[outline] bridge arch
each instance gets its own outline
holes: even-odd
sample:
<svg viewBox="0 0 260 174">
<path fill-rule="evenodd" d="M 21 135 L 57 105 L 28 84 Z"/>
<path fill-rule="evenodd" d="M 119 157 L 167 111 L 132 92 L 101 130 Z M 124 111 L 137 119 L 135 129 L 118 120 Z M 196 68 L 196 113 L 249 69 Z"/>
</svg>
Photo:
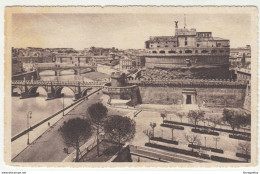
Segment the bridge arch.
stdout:
<svg viewBox="0 0 260 174">
<path fill-rule="evenodd" d="M 63 75 L 61 73 L 65 71 L 72 70 L 73 70 L 75 75 L 76 74 L 78 73 L 78 70 L 74 68 L 70 68 L 66 69 L 61 69 L 60 71 L 60 75 Z"/>
<path fill-rule="evenodd" d="M 72 88 L 64 86 L 62 86 L 55 89 L 55 96 L 61 96 L 63 88 L 64 89 L 68 89 L 73 93 L 71 94 L 75 95 L 75 92 Z"/>
<path fill-rule="evenodd" d="M 37 70 L 39 74 L 39 75 L 43 75 L 39 73 L 50 71 L 54 72 L 54 75 L 56 75 L 57 73 L 58 72 L 52 69 L 41 69 L 43 70 L 39 69 L 41 70 Z M 53 75 L 49 75 L 52 76 L 53 76 Z"/>
<path fill-rule="evenodd" d="M 83 90 L 81 94 L 81 97 L 83 97 L 87 95 L 87 91 L 93 89 L 91 88 L 87 88 Z"/>
<path fill-rule="evenodd" d="M 31 95 L 36 94 L 38 89 L 45 89 L 43 90 L 47 93 L 45 94 L 48 95 L 48 91 L 45 87 L 41 86 L 33 86 L 29 89 L 28 94 Z"/>
<path fill-rule="evenodd" d="M 21 87 L 17 86 L 12 86 L 11 90 L 12 89 L 11 93 L 12 91 L 12 94 L 16 93 L 21 94 L 23 90 L 22 89 Z"/>
</svg>

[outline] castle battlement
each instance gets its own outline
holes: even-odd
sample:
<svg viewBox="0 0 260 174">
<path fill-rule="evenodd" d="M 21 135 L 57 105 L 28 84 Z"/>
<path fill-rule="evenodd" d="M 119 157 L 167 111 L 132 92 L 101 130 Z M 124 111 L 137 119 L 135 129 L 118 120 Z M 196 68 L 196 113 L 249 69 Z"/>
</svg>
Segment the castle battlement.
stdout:
<svg viewBox="0 0 260 174">
<path fill-rule="evenodd" d="M 148 86 L 170 86 L 189 87 L 214 87 L 219 88 L 217 87 L 236 88 L 246 88 L 247 84 L 248 84 L 247 81 L 237 81 L 229 79 L 178 79 L 170 80 L 150 79 L 135 79 L 128 78 L 128 79 L 126 82 L 127 85 L 131 85 Z"/>
</svg>

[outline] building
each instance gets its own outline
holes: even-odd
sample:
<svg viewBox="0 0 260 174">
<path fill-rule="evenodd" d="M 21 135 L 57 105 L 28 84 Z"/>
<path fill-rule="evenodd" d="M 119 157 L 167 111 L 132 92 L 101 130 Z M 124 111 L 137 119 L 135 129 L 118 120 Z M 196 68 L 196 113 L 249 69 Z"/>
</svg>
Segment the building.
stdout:
<svg viewBox="0 0 260 174">
<path fill-rule="evenodd" d="M 12 58 L 12 75 L 15 75 L 23 72 L 23 63 L 19 60 L 16 58 Z"/>
<path fill-rule="evenodd" d="M 62 63 L 71 64 L 77 66 L 81 64 L 93 64 L 92 58 L 90 56 L 86 55 L 81 55 L 77 53 L 68 54 L 66 53 L 58 53 L 60 54 L 56 54 L 55 59 L 56 59 L 56 63 Z"/>
<path fill-rule="evenodd" d="M 235 73 L 237 77 L 237 80 L 244 80 L 250 82 L 251 82 L 251 69 L 241 68 L 238 67 L 235 69 Z"/>
<path fill-rule="evenodd" d="M 189 30 L 186 27 L 182 28 L 178 28 L 178 21 L 175 22 L 175 36 L 152 36 L 149 40 L 145 42 L 146 51 L 145 58 L 145 66 L 148 68 L 152 68 L 156 67 L 163 68 L 196 67 L 202 67 L 207 68 L 229 66 L 229 59 L 230 49 L 229 40 L 217 37 L 213 37 L 212 32 L 198 32 L 193 28 Z"/>
<path fill-rule="evenodd" d="M 133 61 L 130 59 L 124 58 L 126 59 L 120 59 L 119 64 L 120 71 L 121 70 L 129 70 L 133 68 Z"/>
<path fill-rule="evenodd" d="M 23 63 L 49 63 L 54 62 L 54 60 L 55 54 L 48 49 L 39 48 L 33 47 L 27 47 L 26 49 L 22 48 L 13 48 L 12 51 L 12 57 L 14 57 L 16 58 Z"/>
<path fill-rule="evenodd" d="M 246 45 L 246 47 L 231 48 L 230 51 L 230 55 L 229 60 L 231 64 L 231 65 L 236 66 L 240 65 L 242 62 L 243 57 L 245 59 L 245 63 L 247 64 L 251 64 L 251 47 L 250 45 Z"/>
</svg>

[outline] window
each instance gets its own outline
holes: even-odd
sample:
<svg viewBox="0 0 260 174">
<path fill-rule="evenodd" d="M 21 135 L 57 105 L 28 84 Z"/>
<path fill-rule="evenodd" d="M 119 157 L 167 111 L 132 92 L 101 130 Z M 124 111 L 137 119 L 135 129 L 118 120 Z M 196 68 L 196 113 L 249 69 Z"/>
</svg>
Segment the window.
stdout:
<svg viewBox="0 0 260 174">
<path fill-rule="evenodd" d="M 220 49 L 220 53 L 223 53 L 225 51 L 221 50 Z"/>
<path fill-rule="evenodd" d="M 192 104 L 191 101 L 191 95 L 187 95 L 186 98 L 186 104 Z"/>
<path fill-rule="evenodd" d="M 162 50 L 161 49 L 160 54 L 164 54 L 166 52 Z"/>
<path fill-rule="evenodd" d="M 197 47 L 201 46 L 199 45 L 201 44 L 197 44 Z"/>
<path fill-rule="evenodd" d="M 176 53 L 176 51 L 171 51 L 173 50 L 167 52 L 171 54 Z"/>
<path fill-rule="evenodd" d="M 156 51 L 152 51 L 152 53 L 156 54 L 158 52 Z"/>
<path fill-rule="evenodd" d="M 198 50 L 195 50 L 195 53 L 198 53 Z"/>
<path fill-rule="evenodd" d="M 185 53 L 191 54 L 192 52 L 192 50 L 185 50 Z"/>
<path fill-rule="evenodd" d="M 217 50 L 212 50 L 211 53 L 217 53 Z"/>
<path fill-rule="evenodd" d="M 201 54 L 202 53 L 208 53 L 208 51 L 206 50 L 202 50 Z"/>
<path fill-rule="evenodd" d="M 160 46 L 161 45 L 157 45 L 158 49 Z"/>
<path fill-rule="evenodd" d="M 180 53 L 182 53 L 181 49 L 179 52 Z"/>
<path fill-rule="evenodd" d="M 168 47 L 168 45 L 165 45 L 165 47 Z"/>
<path fill-rule="evenodd" d="M 153 47 L 153 45 L 150 46 Z"/>
<path fill-rule="evenodd" d="M 185 41 L 185 45 L 187 45 L 187 41 Z"/>
</svg>

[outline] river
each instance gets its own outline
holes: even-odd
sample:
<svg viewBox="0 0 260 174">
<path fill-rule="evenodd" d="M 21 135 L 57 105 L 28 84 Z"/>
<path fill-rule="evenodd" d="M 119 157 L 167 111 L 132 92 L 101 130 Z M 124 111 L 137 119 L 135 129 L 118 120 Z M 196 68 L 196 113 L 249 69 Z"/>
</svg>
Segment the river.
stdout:
<svg viewBox="0 0 260 174">
<path fill-rule="evenodd" d="M 73 103 L 73 99 L 74 93 L 68 88 L 63 88 L 62 93 L 64 93 L 64 98 L 59 98 L 51 100 L 46 101 L 47 95 L 44 89 L 38 88 L 37 92 L 39 92 L 40 96 L 33 98 L 21 99 L 18 97 L 12 97 L 12 126 L 11 137 L 19 133 L 27 128 L 27 115 L 30 110 L 32 112 L 30 120 L 29 118 L 30 125 L 33 125 L 37 123 L 55 113 L 63 108 L 63 103 L 65 107 Z M 47 81 L 51 80 L 60 81 L 74 81 L 72 80 L 81 81 L 92 81 L 91 79 L 83 76 L 74 75 L 74 71 L 67 70 L 62 72 L 61 76 L 55 76 L 53 71 L 45 71 L 40 74 L 42 80 Z"/>
</svg>

